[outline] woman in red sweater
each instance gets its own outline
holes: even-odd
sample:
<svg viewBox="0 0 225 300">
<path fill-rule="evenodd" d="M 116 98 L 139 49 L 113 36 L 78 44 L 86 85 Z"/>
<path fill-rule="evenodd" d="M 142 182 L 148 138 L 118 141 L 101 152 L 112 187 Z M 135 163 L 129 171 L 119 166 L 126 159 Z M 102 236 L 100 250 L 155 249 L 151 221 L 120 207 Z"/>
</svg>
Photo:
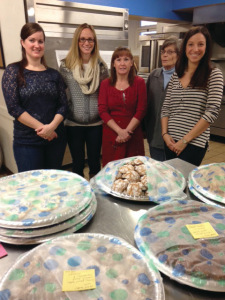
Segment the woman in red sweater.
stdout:
<svg viewBox="0 0 225 300">
<path fill-rule="evenodd" d="M 134 64 L 133 57 L 129 49 L 120 47 L 113 52 L 111 63 L 111 77 L 102 81 L 99 94 L 98 101 L 99 114 L 103 121 L 102 158 L 103 167 L 110 161 L 138 155 L 144 155 L 144 146 L 142 129 L 140 123 L 145 115 L 147 106 L 147 101 L 146 86 L 144 80 L 140 77 L 136 75 Z"/>
</svg>

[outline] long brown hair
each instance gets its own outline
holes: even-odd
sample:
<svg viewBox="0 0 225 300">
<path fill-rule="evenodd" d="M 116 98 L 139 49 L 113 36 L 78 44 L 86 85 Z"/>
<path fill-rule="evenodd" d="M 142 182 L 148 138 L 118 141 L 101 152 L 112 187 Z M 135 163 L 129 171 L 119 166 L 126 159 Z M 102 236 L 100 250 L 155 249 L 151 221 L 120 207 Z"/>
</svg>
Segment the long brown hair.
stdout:
<svg viewBox="0 0 225 300">
<path fill-rule="evenodd" d="M 190 84 L 193 88 L 196 87 L 201 87 L 205 88 L 207 85 L 208 79 L 210 75 L 212 68 L 210 59 L 212 54 L 212 44 L 210 35 L 208 29 L 204 26 L 195 26 L 197 27 L 192 27 L 186 34 L 182 43 L 179 56 L 178 55 L 178 59 L 176 63 L 175 69 L 178 76 L 180 79 L 184 74 L 185 70 L 187 69 L 188 63 L 188 59 L 186 55 L 186 46 L 189 39 L 194 35 L 198 33 L 200 33 L 205 36 L 206 42 L 206 48 L 205 53 L 200 62 L 191 79 Z"/>
<path fill-rule="evenodd" d="M 113 86 L 115 86 L 117 80 L 117 76 L 116 71 L 114 65 L 114 60 L 121 56 L 126 56 L 130 58 L 133 62 L 133 56 L 131 52 L 128 48 L 124 47 L 118 47 L 114 52 L 111 59 L 111 69 L 110 84 Z M 128 81 L 130 86 L 133 84 L 136 73 L 134 65 L 134 63 L 130 69 L 128 76 Z"/>
<path fill-rule="evenodd" d="M 92 59 L 92 63 L 93 67 L 97 63 L 100 56 L 99 52 L 98 43 L 95 31 L 93 26 L 86 23 L 82 23 L 84 24 L 79 25 L 75 31 L 74 34 L 71 46 L 67 55 L 65 59 L 65 65 L 69 70 L 74 69 L 75 66 L 78 65 L 82 68 L 82 57 L 80 52 L 79 43 L 79 39 L 82 31 L 87 28 L 91 30 L 94 37 L 94 47 L 91 54 Z"/>
<path fill-rule="evenodd" d="M 37 32 L 42 32 L 45 40 L 45 34 L 43 28 L 37 23 L 26 23 L 22 28 L 20 34 L 20 36 L 21 40 L 25 41 L 29 36 Z M 19 66 L 18 77 L 18 82 L 20 86 L 26 84 L 24 76 L 24 70 L 27 65 L 28 65 L 28 61 L 26 56 L 26 52 L 23 46 L 21 44 L 22 56 L 22 60 L 18 62 Z M 47 65 L 44 56 L 42 56 L 41 58 L 41 62 L 47 69 Z"/>
</svg>

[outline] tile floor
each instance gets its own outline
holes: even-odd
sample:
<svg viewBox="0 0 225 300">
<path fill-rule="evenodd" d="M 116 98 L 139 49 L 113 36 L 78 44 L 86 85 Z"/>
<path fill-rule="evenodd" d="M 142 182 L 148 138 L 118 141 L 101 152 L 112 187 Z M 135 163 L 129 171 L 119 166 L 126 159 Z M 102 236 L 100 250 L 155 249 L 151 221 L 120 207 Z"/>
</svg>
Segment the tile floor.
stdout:
<svg viewBox="0 0 225 300">
<path fill-rule="evenodd" d="M 211 163 L 220 162 L 225 162 L 225 138 L 213 136 L 211 136 L 211 139 L 209 143 L 209 149 L 206 154 L 203 160 L 202 165 Z M 12 174 L 12 173 L 3 166 L 0 169 L 0 177 L 3 177 Z M 147 141 L 145 139 L 145 151 L 146 155 L 149 155 L 149 149 Z M 88 181 L 89 178 L 88 173 L 88 166 L 86 166 L 84 172 L 85 177 Z"/>
</svg>

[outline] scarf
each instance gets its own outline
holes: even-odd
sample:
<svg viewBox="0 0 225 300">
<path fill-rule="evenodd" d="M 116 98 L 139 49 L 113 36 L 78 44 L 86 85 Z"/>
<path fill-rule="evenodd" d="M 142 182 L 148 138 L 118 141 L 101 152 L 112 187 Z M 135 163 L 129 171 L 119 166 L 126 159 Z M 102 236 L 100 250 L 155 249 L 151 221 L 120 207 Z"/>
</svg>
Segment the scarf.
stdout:
<svg viewBox="0 0 225 300">
<path fill-rule="evenodd" d="M 75 67 L 72 71 L 74 79 L 77 81 L 84 95 L 85 94 L 92 94 L 98 89 L 99 85 L 100 71 L 100 67 L 98 62 L 93 68 L 92 66 L 91 59 L 87 65 L 87 69 L 86 67 L 84 71 L 79 65 L 75 66 Z"/>
</svg>

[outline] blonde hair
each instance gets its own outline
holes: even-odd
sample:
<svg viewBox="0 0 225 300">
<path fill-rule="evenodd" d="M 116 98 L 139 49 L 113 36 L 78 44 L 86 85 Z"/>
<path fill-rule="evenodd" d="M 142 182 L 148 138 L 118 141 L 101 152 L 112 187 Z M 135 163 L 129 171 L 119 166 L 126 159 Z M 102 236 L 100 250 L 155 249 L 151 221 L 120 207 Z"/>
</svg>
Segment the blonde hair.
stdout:
<svg viewBox="0 0 225 300">
<path fill-rule="evenodd" d="M 96 34 L 93 26 L 86 23 L 79 25 L 75 31 L 74 34 L 71 46 L 67 55 L 65 59 L 65 65 L 69 70 L 74 69 L 78 64 L 82 69 L 82 64 L 83 64 L 79 46 L 79 39 L 82 31 L 87 28 L 91 30 L 93 34 L 94 38 L 94 47 L 91 54 L 91 58 L 92 66 L 95 66 L 100 58 L 99 50 L 98 45 Z"/>
</svg>

